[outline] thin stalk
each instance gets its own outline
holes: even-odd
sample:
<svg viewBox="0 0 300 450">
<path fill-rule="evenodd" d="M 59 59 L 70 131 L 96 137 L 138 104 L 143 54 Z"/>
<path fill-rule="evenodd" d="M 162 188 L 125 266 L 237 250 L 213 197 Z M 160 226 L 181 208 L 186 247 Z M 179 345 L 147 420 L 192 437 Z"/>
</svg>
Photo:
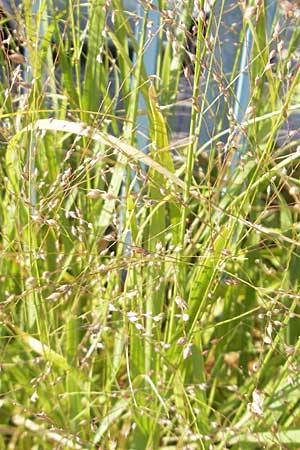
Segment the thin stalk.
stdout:
<svg viewBox="0 0 300 450">
<path fill-rule="evenodd" d="M 196 49 L 196 53 L 194 73 L 193 94 L 193 101 L 190 122 L 189 137 L 195 136 L 195 135 L 199 110 L 198 100 L 200 96 L 200 78 L 202 69 L 201 60 L 203 40 L 203 36 L 200 30 L 204 23 L 205 18 L 203 16 L 204 4 L 204 0 L 201 0 L 200 5 L 200 10 L 198 16 L 198 28 Z M 183 194 L 183 205 L 184 205 L 188 205 L 190 197 L 190 189 L 192 180 L 195 157 L 195 151 L 196 145 L 192 138 L 187 151 L 187 159 L 185 175 L 185 188 Z M 188 207 L 183 206 L 181 212 L 181 220 L 180 235 L 179 242 L 183 250 L 184 246 L 186 227 L 186 223 L 188 212 Z M 185 279 L 185 270 L 183 265 L 182 267 L 182 273 L 181 280 Z"/>
</svg>

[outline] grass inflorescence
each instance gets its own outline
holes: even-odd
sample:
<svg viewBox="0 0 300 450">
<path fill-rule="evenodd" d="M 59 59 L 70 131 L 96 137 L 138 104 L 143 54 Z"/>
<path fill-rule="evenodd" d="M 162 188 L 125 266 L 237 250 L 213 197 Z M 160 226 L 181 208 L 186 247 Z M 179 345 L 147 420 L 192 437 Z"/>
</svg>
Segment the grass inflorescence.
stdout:
<svg viewBox="0 0 300 450">
<path fill-rule="evenodd" d="M 296 122 L 300 105 L 299 2 L 241 1 L 138 1 L 138 10 L 119 0 L 63 1 L 65 10 L 55 8 L 56 2 L 41 1 L 34 12 L 31 2 L 24 0 L 21 8 L 13 8 L 1 18 L 0 137 L 0 280 L 1 386 L 0 409 L 0 447 L 4 449 L 216 449 L 300 448 L 299 386 L 299 322 L 300 144 Z M 155 64 L 148 58 L 155 45 Z"/>
</svg>

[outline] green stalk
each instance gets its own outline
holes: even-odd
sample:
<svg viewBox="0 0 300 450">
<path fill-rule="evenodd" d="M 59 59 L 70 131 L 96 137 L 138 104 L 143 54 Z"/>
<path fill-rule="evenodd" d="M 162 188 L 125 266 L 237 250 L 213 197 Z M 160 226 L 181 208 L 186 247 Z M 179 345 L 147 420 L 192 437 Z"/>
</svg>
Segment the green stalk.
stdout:
<svg viewBox="0 0 300 450">
<path fill-rule="evenodd" d="M 199 30 L 197 34 L 196 54 L 194 72 L 193 95 L 193 101 L 191 113 L 189 135 L 191 137 L 195 136 L 197 121 L 197 117 L 199 113 L 199 107 L 198 102 L 200 95 L 200 79 L 202 68 L 201 64 L 202 58 L 203 35 Z M 190 141 L 187 152 L 187 159 L 185 175 L 185 187 L 183 195 L 183 203 L 188 205 L 190 197 L 190 189 L 192 181 L 193 171 L 195 159 L 195 150 L 197 145 L 194 139 Z M 184 206 L 182 207 L 181 218 L 180 241 L 182 247 L 184 247 L 185 234 L 186 230 L 186 221 L 189 209 Z M 202 14 L 199 12 L 198 19 L 198 31 L 204 24 Z M 200 0 L 200 9 L 204 9 L 204 1 Z M 184 277 L 184 268 L 183 270 L 183 279 Z"/>
</svg>

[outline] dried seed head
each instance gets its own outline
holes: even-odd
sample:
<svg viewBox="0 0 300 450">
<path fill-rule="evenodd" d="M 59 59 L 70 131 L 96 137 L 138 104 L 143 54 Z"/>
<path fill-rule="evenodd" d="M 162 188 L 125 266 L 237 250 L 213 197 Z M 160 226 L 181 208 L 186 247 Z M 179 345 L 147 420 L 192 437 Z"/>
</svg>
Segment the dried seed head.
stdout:
<svg viewBox="0 0 300 450">
<path fill-rule="evenodd" d="M 246 21 L 251 19 L 254 15 L 255 17 L 256 11 L 256 7 L 252 6 L 250 6 L 246 8 L 244 12 L 244 18 Z"/>
<path fill-rule="evenodd" d="M 47 297 L 46 296 L 46 300 L 56 301 L 57 299 L 61 297 L 62 294 L 59 292 L 55 292 L 51 294 Z"/>
<path fill-rule="evenodd" d="M 44 271 L 42 274 L 42 278 L 48 280 L 49 280 L 51 273 L 48 271 Z"/>
<path fill-rule="evenodd" d="M 264 399 L 261 391 L 260 391 L 256 389 L 256 390 L 253 391 L 252 398 L 252 403 L 250 403 L 250 411 L 255 415 L 261 417 L 263 417 L 263 403 Z"/>
<path fill-rule="evenodd" d="M 104 193 L 105 192 L 98 189 L 92 189 L 87 193 L 87 197 L 91 199 L 96 199 L 100 197 L 104 194 Z"/>
<path fill-rule="evenodd" d="M 186 359 L 190 356 L 192 355 L 192 344 L 190 343 L 184 348 L 183 353 L 183 358 Z"/>
<path fill-rule="evenodd" d="M 47 219 L 46 222 L 49 226 L 57 226 L 57 222 L 53 219 Z"/>
<path fill-rule="evenodd" d="M 181 309 L 185 310 L 187 309 L 187 305 L 183 298 L 178 295 L 175 298 L 175 302 Z"/>
<path fill-rule="evenodd" d="M 287 356 L 292 356 L 294 354 L 295 350 L 296 349 L 292 346 L 286 346 L 285 348 L 285 352 Z"/>
<path fill-rule="evenodd" d="M 271 337 L 267 336 L 264 336 L 263 341 L 264 343 L 268 345 L 272 344 L 272 340 Z"/>
<path fill-rule="evenodd" d="M 256 108 L 255 106 L 249 105 L 246 110 L 245 113 L 246 116 L 250 116 L 255 112 Z"/>
<path fill-rule="evenodd" d="M 26 285 L 31 286 L 29 287 L 34 287 L 36 284 L 36 279 L 34 277 L 30 277 L 26 279 Z"/>
<path fill-rule="evenodd" d="M 284 13 L 286 18 L 291 18 L 294 16 L 295 12 L 295 7 L 290 1 L 286 0 L 281 0 L 280 3 L 280 5 Z"/>
<path fill-rule="evenodd" d="M 289 194 L 292 196 L 295 196 L 299 195 L 300 191 L 299 187 L 297 186 L 291 186 L 289 190 Z"/>
<path fill-rule="evenodd" d="M 224 355 L 224 361 L 226 365 L 232 368 L 236 368 L 238 367 L 240 355 L 239 352 L 229 352 L 225 354 Z"/>
<path fill-rule="evenodd" d="M 177 342 L 178 343 L 176 344 L 181 346 L 185 344 L 186 342 L 186 337 L 182 336 L 184 337 L 179 338 Z"/>
</svg>

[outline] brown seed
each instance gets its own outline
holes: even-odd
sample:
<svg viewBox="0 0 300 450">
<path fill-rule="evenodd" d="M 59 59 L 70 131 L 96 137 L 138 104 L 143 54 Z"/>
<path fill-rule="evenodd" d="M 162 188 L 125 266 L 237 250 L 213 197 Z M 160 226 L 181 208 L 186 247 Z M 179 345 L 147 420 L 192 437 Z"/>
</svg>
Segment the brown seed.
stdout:
<svg viewBox="0 0 300 450">
<path fill-rule="evenodd" d="M 19 53 L 13 53 L 8 56 L 8 57 L 10 60 L 12 62 L 16 64 L 21 64 L 25 62 L 25 59 L 23 55 Z"/>
<path fill-rule="evenodd" d="M 229 352 L 224 354 L 224 361 L 226 365 L 232 368 L 238 368 L 239 358 L 240 357 L 239 352 Z"/>
<path fill-rule="evenodd" d="M 244 19 L 247 20 L 251 19 L 256 13 L 256 7 L 252 6 L 247 7 L 244 13 Z"/>
<path fill-rule="evenodd" d="M 140 254 L 148 255 L 149 253 L 149 251 L 148 250 L 141 247 L 135 246 L 130 246 L 131 249 L 133 253 Z"/>
<path fill-rule="evenodd" d="M 295 8 L 293 4 L 290 1 L 286 0 L 281 0 L 280 5 L 287 19 L 293 16 L 294 14 Z"/>
</svg>

